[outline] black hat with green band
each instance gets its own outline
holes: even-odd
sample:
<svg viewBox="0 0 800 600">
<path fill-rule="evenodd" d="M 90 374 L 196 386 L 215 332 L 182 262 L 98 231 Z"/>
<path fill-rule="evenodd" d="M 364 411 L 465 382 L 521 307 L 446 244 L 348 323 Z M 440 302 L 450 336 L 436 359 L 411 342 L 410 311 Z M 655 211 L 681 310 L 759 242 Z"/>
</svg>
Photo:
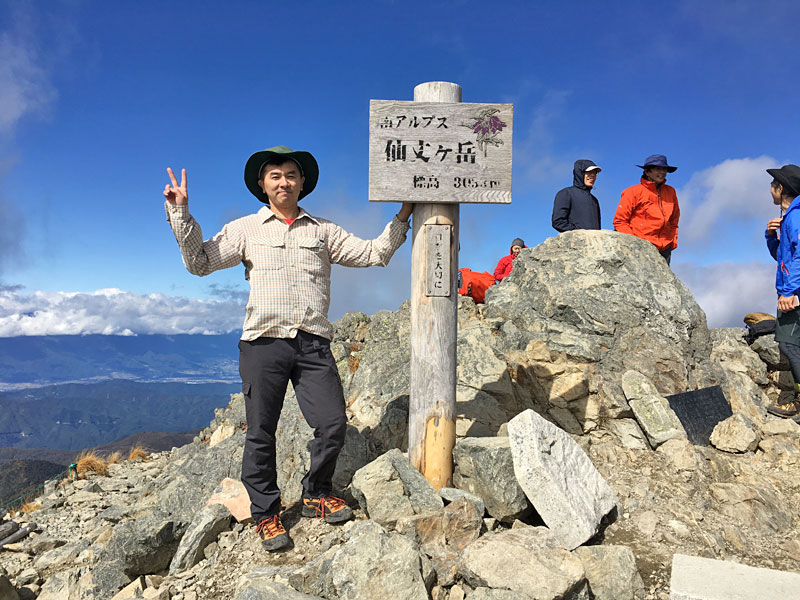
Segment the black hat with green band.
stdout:
<svg viewBox="0 0 800 600">
<path fill-rule="evenodd" d="M 262 168 L 268 162 L 291 160 L 298 164 L 301 174 L 304 178 L 303 189 L 299 194 L 298 201 L 312 192 L 317 184 L 319 173 L 318 164 L 311 153 L 303 151 L 293 151 L 285 146 L 276 146 L 265 150 L 254 153 L 247 161 L 244 171 L 244 181 L 249 191 L 263 203 L 268 204 L 269 200 L 258 184 Z"/>
</svg>

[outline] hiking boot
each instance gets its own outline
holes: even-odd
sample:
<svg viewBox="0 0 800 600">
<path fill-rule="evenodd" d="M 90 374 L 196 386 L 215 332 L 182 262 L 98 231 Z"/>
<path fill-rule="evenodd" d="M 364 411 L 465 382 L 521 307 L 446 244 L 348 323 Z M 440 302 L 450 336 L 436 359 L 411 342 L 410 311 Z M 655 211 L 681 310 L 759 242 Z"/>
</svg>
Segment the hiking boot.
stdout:
<svg viewBox="0 0 800 600">
<path fill-rule="evenodd" d="M 283 549 L 289 545 L 291 541 L 288 534 L 284 528 L 278 515 L 262 519 L 257 526 L 256 531 L 262 541 L 262 545 L 265 550 L 272 552 Z"/>
<path fill-rule="evenodd" d="M 767 411 L 774 415 L 786 418 L 794 417 L 800 414 L 800 400 L 797 399 L 790 402 L 781 404 L 777 403 L 768 407 Z"/>
<path fill-rule="evenodd" d="M 318 498 L 303 498 L 302 516 L 319 518 L 328 523 L 339 523 L 350 520 L 353 516 L 353 512 L 347 505 L 343 499 L 331 495 Z"/>
</svg>

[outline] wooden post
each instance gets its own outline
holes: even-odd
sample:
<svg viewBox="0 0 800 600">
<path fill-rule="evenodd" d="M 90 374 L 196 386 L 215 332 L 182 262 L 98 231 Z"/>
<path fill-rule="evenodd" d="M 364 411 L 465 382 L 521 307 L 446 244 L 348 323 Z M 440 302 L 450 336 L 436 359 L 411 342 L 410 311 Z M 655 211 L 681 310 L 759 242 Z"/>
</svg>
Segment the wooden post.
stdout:
<svg viewBox="0 0 800 600">
<path fill-rule="evenodd" d="M 443 487 L 452 486 L 453 462 L 452 454 L 455 440 L 456 369 L 457 317 L 458 295 L 457 278 L 458 272 L 459 204 L 425 203 L 414 206 L 412 235 L 411 338 L 410 390 L 408 449 L 410 461 L 421 472 L 437 491 Z M 414 102 L 461 102 L 461 86 L 446 82 L 430 82 L 415 86 Z M 448 281 L 437 282 L 441 289 L 435 295 L 431 295 L 431 283 L 434 279 L 434 268 L 438 274 L 446 274 Z M 449 232 L 449 252 L 435 261 L 432 253 L 444 250 L 441 244 L 447 237 Z M 437 249 L 433 249 L 434 237 L 438 240 Z M 449 285 L 449 295 L 439 295 L 447 291 L 445 285 Z M 430 229 L 430 225 L 443 227 Z M 450 262 L 442 265 L 442 259 Z"/>
</svg>

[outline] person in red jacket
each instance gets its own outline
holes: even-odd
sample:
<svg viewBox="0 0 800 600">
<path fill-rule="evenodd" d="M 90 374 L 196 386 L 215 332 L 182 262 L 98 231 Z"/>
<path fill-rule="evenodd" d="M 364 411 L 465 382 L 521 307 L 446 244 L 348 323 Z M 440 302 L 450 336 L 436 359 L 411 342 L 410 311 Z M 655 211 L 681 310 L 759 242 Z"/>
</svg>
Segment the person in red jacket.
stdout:
<svg viewBox="0 0 800 600">
<path fill-rule="evenodd" d="M 526 248 L 524 241 L 520 238 L 515 238 L 512 242 L 509 255 L 505 256 L 500 259 L 494 272 L 494 276 L 497 282 L 499 282 L 510 274 L 512 270 L 512 262 L 518 255 L 522 248 Z"/>
<path fill-rule="evenodd" d="M 675 189 L 665 183 L 667 174 L 676 171 L 677 167 L 669 166 L 665 155 L 651 155 L 645 160 L 644 165 L 636 165 L 644 170 L 639 184 L 630 187 L 623 191 L 613 221 L 613 226 L 616 231 L 634 235 L 652 243 L 669 265 L 672 251 L 677 248 L 678 224 L 680 213 Z"/>
</svg>

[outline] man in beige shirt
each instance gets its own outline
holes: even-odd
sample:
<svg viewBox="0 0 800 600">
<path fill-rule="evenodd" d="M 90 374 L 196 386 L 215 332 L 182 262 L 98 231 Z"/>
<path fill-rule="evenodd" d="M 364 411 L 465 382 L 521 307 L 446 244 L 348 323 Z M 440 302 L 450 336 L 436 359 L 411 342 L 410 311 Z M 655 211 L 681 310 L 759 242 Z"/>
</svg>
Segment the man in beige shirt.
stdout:
<svg viewBox="0 0 800 600">
<path fill-rule="evenodd" d="M 332 327 L 328 319 L 331 264 L 358 267 L 385 266 L 405 239 L 413 206 L 407 202 L 378 238 L 362 241 L 328 220 L 312 216 L 298 206 L 299 200 L 313 191 L 318 179 L 318 166 L 312 154 L 279 146 L 253 154 L 245 165 L 245 185 L 265 206 L 254 214 L 230 222 L 215 236 L 204 242 L 200 226 L 189 213 L 186 171 L 182 170 L 180 185 L 171 169 L 167 169 L 171 183 L 164 188 L 166 213 L 188 271 L 199 276 L 243 263 L 250 290 L 240 347 L 240 369 L 248 425 L 242 467 L 242 481 L 251 499 L 251 512 L 264 548 L 270 551 L 280 550 L 292 543 L 279 517 L 281 506 L 275 462 L 275 434 L 288 381 L 292 381 L 303 416 L 314 430 L 310 469 L 304 478 L 302 514 L 335 523 L 352 519 L 352 512 L 343 500 L 332 495 L 332 476 L 344 442 L 346 426 L 345 406 L 338 370 L 330 350 Z"/>
</svg>

